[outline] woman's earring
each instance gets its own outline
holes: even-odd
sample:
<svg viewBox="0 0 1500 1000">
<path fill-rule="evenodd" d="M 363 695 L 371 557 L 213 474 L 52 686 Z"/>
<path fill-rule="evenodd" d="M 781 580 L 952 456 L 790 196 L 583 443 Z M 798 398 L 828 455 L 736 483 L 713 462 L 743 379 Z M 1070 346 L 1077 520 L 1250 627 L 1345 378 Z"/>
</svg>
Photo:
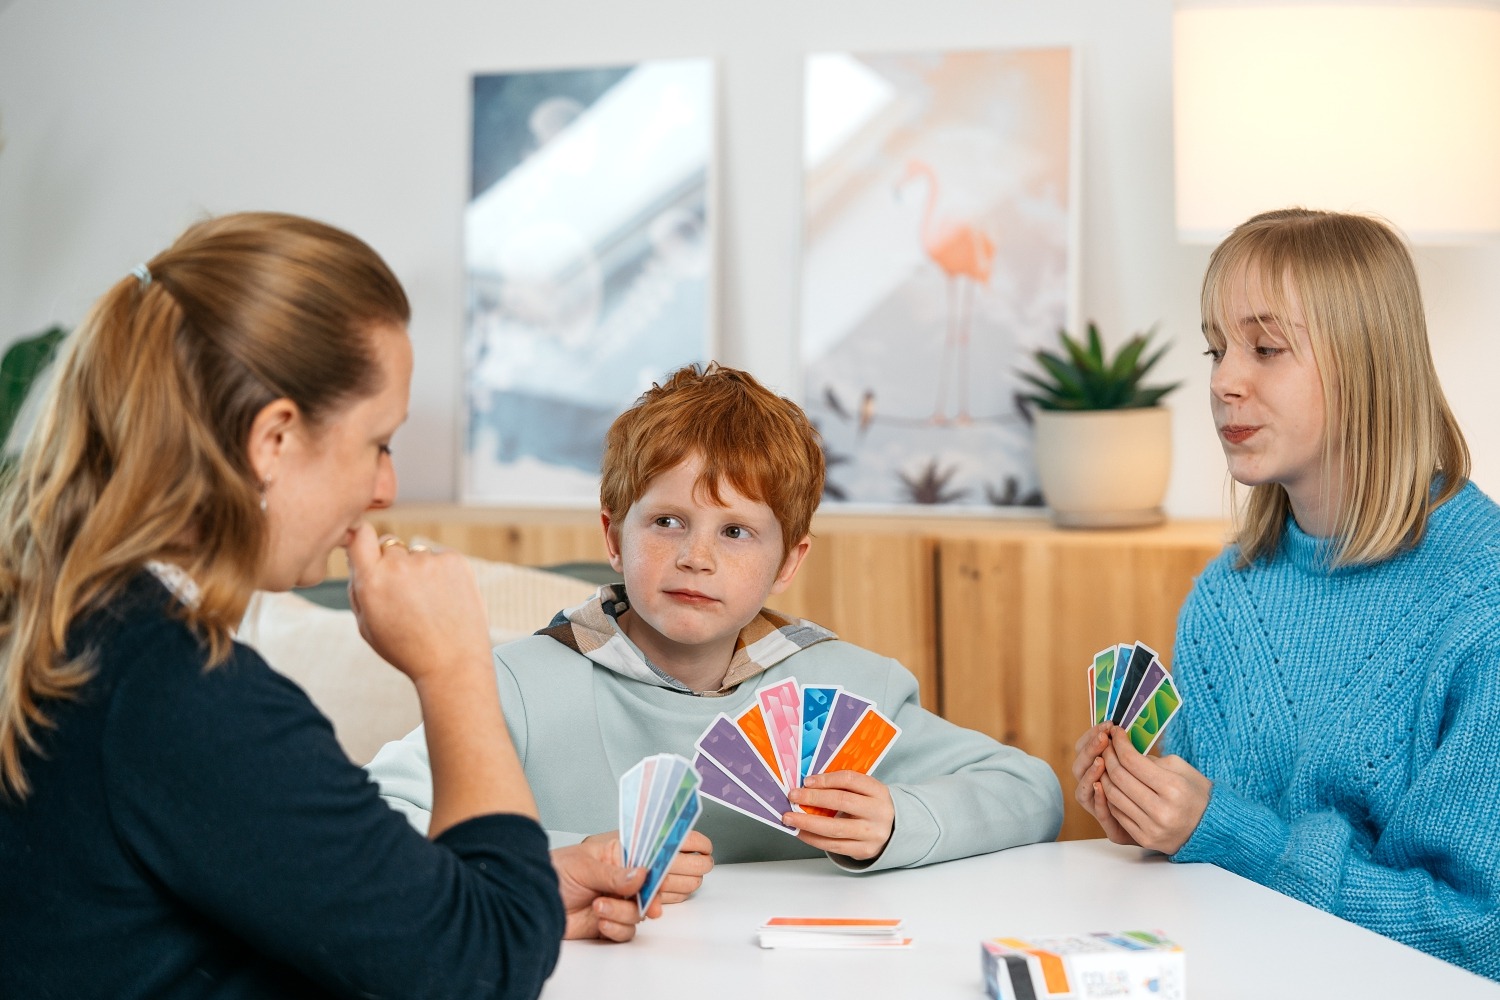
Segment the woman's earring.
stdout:
<svg viewBox="0 0 1500 1000">
<path fill-rule="evenodd" d="M 268 477 L 260 482 L 260 487 L 259 506 L 260 510 L 264 515 L 268 510 L 268 501 L 266 492 L 271 484 L 272 480 Z"/>
</svg>

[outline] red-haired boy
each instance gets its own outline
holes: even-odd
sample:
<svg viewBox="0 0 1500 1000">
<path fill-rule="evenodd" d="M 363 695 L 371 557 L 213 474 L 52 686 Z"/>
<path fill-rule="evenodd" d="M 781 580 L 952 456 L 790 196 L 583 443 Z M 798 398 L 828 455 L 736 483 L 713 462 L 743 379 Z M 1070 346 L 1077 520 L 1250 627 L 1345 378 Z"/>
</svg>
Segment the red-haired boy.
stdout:
<svg viewBox="0 0 1500 1000">
<path fill-rule="evenodd" d="M 810 522 L 822 496 L 825 466 L 817 434 L 798 405 L 769 391 L 746 372 L 714 365 L 679 369 L 613 422 L 605 443 L 600 513 L 609 561 L 625 583 L 602 587 L 595 599 L 559 613 L 547 629 L 494 651 L 504 711 L 554 846 L 616 828 L 620 776 L 643 757 L 665 751 L 693 757 L 695 740 L 721 711 L 733 718 L 755 703 L 756 689 L 792 676 L 803 684 L 838 685 L 871 701 L 902 730 L 875 778 L 852 770 L 809 776 L 791 801 L 836 810 L 835 817 L 789 811 L 783 819 L 799 831 L 796 837 L 709 802 L 688 842 L 662 892 L 667 902 L 685 897 L 708 867 L 709 849 L 721 863 L 807 857 L 825 852 L 841 868 L 858 871 L 927 864 L 1054 838 L 1063 816 L 1059 783 L 1046 763 L 923 710 L 915 677 L 896 661 L 842 641 L 816 624 L 764 609 L 765 600 L 789 587 L 811 545 Z M 368 768 L 389 801 L 422 827 L 431 794 L 424 736 L 420 730 L 382 749 Z"/>
</svg>

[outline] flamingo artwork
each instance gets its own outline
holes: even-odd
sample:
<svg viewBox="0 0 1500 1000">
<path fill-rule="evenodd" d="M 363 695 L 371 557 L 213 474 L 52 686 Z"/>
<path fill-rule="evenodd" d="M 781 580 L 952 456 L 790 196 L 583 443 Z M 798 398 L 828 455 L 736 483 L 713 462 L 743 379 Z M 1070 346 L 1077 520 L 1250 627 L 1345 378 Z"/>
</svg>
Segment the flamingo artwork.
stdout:
<svg viewBox="0 0 1500 1000">
<path fill-rule="evenodd" d="M 968 408 L 968 358 L 971 321 L 976 287 L 988 285 L 995 257 L 995 243 L 976 223 L 962 219 L 939 216 L 937 212 L 940 190 L 938 176 L 930 165 L 920 159 L 911 159 L 897 188 L 919 180 L 926 180 L 927 192 L 919 233 L 923 252 L 945 274 L 947 285 L 947 324 L 939 374 L 938 392 L 932 423 L 947 423 L 947 397 L 950 380 L 956 384 L 957 407 L 954 422 L 967 425 L 973 421 Z"/>
</svg>

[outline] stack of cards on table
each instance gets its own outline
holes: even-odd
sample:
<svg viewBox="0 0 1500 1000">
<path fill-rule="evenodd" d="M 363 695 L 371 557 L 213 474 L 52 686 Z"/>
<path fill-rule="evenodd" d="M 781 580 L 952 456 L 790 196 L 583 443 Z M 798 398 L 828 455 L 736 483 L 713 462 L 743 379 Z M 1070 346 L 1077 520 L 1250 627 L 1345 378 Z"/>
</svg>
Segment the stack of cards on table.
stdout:
<svg viewBox="0 0 1500 1000">
<path fill-rule="evenodd" d="M 660 888 L 668 867 L 701 813 L 702 807 L 698 792 L 700 777 L 688 761 L 679 755 L 662 753 L 646 758 L 622 775 L 620 786 L 620 836 L 624 865 L 629 868 L 644 867 L 649 871 L 637 898 L 643 912 L 651 903 Z"/>
<path fill-rule="evenodd" d="M 759 928 L 758 937 L 761 948 L 843 949 L 848 948 L 902 948 L 911 946 L 912 938 L 904 936 L 902 920 L 891 918 L 773 917 Z"/>
<path fill-rule="evenodd" d="M 756 703 L 734 719 L 721 712 L 699 738 L 693 765 L 702 780 L 701 793 L 736 811 L 793 835 L 798 831 L 782 823 L 782 815 L 792 810 L 832 816 L 828 809 L 794 807 L 787 795 L 809 775 L 844 770 L 871 774 L 901 733 L 898 727 L 877 710 L 872 702 L 835 686 L 800 685 L 790 678 L 756 691 Z"/>
<path fill-rule="evenodd" d="M 1145 754 L 1155 743 L 1181 705 L 1181 697 L 1170 675 L 1151 648 L 1142 643 L 1110 646 L 1096 654 L 1088 669 L 1090 708 L 1094 725 L 1108 720 L 1126 730 L 1134 746 Z"/>
<path fill-rule="evenodd" d="M 1020 938 L 998 938 L 981 942 L 982 970 L 988 995 L 995 1000 L 1043 1000 L 1066 997 L 1072 1000 L 1180 1000 L 1185 994 L 1185 955 L 1180 947 L 1157 932 L 1124 931 L 1060 936 Z"/>
</svg>

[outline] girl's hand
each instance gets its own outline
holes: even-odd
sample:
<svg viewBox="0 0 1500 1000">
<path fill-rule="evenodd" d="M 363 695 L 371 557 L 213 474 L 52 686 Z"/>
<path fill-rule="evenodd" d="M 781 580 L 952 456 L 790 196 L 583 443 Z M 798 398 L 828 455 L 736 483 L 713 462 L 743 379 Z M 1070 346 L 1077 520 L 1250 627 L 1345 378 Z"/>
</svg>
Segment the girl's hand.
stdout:
<svg viewBox="0 0 1500 1000">
<path fill-rule="evenodd" d="M 1177 853 L 1192 835 L 1207 808 L 1213 783 L 1176 754 L 1155 760 L 1138 752 L 1123 730 L 1115 728 L 1103 756 L 1103 773 L 1099 781 L 1109 812 L 1127 835 L 1137 844 L 1169 855 Z"/>
<path fill-rule="evenodd" d="M 1110 841 L 1118 844 L 1135 845 L 1136 841 L 1123 828 L 1112 813 L 1102 782 L 1105 770 L 1103 755 L 1110 744 L 1111 723 L 1105 722 L 1093 726 L 1082 735 L 1075 745 L 1077 755 L 1072 765 L 1072 773 L 1075 780 L 1075 800 L 1098 821 L 1105 835 Z"/>
</svg>

